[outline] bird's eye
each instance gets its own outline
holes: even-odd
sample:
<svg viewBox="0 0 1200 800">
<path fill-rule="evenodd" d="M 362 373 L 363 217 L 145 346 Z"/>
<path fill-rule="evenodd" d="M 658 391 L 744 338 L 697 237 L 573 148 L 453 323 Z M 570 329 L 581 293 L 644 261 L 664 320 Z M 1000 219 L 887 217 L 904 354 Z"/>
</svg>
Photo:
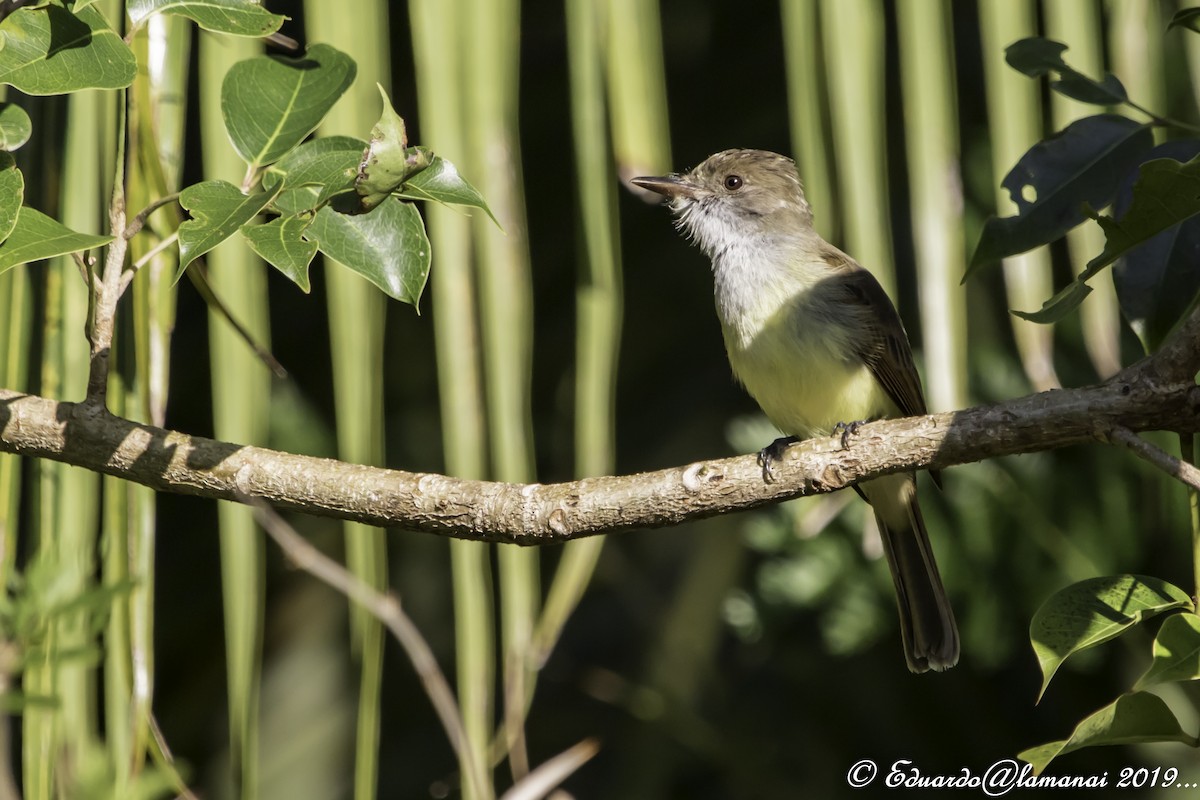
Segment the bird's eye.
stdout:
<svg viewBox="0 0 1200 800">
<path fill-rule="evenodd" d="M 730 174 L 724 180 L 724 187 L 730 191 L 735 191 L 739 189 L 743 186 L 743 180 L 739 175 Z"/>
</svg>

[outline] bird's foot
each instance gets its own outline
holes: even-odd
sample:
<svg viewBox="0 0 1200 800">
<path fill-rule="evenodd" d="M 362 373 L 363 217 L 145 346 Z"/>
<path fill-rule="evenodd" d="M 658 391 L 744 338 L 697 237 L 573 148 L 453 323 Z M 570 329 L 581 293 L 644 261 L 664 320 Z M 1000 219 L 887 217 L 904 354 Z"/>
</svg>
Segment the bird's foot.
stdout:
<svg viewBox="0 0 1200 800">
<path fill-rule="evenodd" d="M 777 439 L 758 453 L 758 463 L 762 467 L 764 483 L 773 483 L 775 479 L 773 468 L 774 463 L 780 460 L 785 450 L 800 440 L 798 436 L 789 436 Z"/>
<path fill-rule="evenodd" d="M 849 441 L 850 437 L 857 434 L 858 430 L 862 425 L 866 424 L 867 420 L 860 420 L 847 423 L 845 422 L 840 422 L 836 424 L 831 435 L 840 435 L 840 442 L 843 450 L 849 449 Z"/>
</svg>

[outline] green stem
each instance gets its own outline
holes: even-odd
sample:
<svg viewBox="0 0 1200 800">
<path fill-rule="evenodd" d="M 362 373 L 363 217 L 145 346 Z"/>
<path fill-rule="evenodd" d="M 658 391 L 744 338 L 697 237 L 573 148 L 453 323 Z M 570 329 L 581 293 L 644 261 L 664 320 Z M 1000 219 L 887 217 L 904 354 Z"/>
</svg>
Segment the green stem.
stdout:
<svg viewBox="0 0 1200 800">
<path fill-rule="evenodd" d="M 1187 494 L 1192 534 L 1192 548 L 1193 570 L 1195 585 L 1193 600 L 1200 602 L 1200 493 L 1190 486 L 1186 488 Z M 1181 459 L 1190 464 L 1195 464 L 1195 436 L 1191 434 L 1179 434 Z"/>
</svg>

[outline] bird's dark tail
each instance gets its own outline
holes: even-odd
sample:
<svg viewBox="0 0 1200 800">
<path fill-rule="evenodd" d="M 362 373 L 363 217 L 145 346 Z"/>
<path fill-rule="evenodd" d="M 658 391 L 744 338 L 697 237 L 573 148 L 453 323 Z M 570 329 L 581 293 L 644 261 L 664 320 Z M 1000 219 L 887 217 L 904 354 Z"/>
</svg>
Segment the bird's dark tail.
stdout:
<svg viewBox="0 0 1200 800">
<path fill-rule="evenodd" d="M 941 580 L 916 496 L 914 476 L 902 475 L 872 481 L 862 486 L 864 494 L 874 507 L 885 553 L 895 585 L 905 656 L 910 670 L 916 673 L 932 670 L 942 671 L 954 666 L 959 659 L 960 643 L 954 615 Z"/>
</svg>

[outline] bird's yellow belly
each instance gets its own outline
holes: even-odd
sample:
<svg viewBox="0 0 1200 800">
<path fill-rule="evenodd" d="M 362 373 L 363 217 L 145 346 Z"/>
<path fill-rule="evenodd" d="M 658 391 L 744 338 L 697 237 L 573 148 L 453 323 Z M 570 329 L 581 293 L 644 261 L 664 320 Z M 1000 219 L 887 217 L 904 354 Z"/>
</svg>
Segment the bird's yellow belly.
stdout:
<svg viewBox="0 0 1200 800">
<path fill-rule="evenodd" d="M 852 356 L 844 357 L 820 337 L 786 335 L 768 326 L 744 346 L 727 340 L 727 349 L 734 374 L 760 406 L 770 421 L 785 434 L 806 438 L 831 434 L 837 424 L 896 415 L 896 408 L 863 361 Z"/>
</svg>

